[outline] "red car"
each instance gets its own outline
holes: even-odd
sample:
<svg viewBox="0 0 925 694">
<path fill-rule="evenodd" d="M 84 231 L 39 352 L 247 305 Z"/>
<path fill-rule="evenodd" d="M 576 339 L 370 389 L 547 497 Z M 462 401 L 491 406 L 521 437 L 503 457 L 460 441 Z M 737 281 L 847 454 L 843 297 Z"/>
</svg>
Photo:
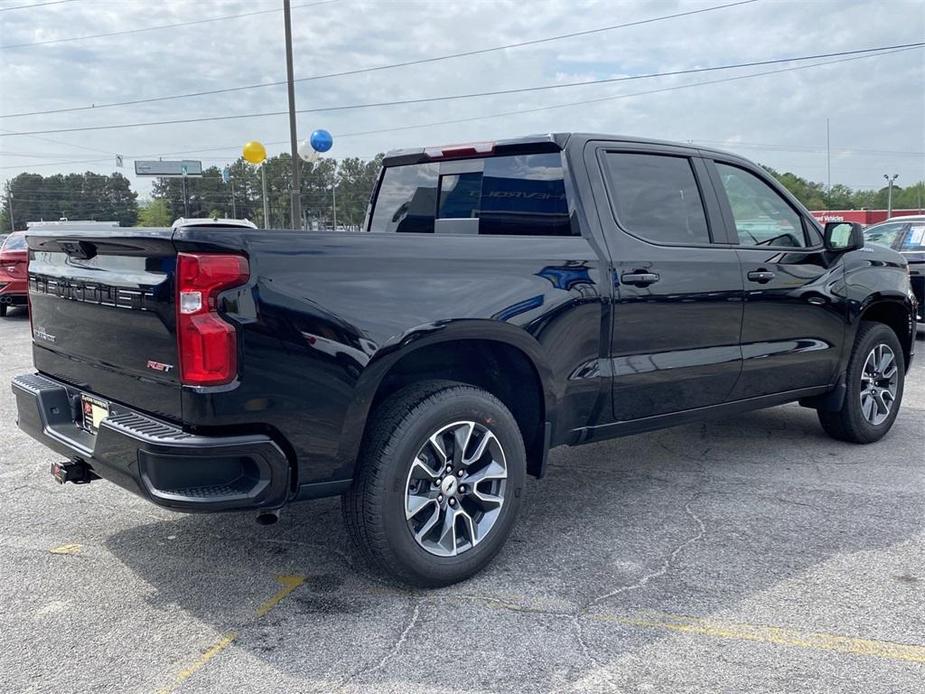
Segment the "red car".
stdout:
<svg viewBox="0 0 925 694">
<path fill-rule="evenodd" d="M 24 232 L 17 232 L 9 235 L 0 248 L 0 317 L 6 316 L 8 306 L 26 305 L 28 289 L 27 265 L 28 251 Z"/>
</svg>

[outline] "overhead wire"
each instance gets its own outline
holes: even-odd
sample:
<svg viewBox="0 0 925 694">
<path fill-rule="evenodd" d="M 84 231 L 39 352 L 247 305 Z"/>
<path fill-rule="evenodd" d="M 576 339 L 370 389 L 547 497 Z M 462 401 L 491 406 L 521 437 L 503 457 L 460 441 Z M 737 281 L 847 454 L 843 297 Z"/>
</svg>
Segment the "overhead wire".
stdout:
<svg viewBox="0 0 925 694">
<path fill-rule="evenodd" d="M 470 50 L 370 67 L 360 68 L 293 79 L 298 83 L 355 75 L 437 62 L 447 60 L 484 54 L 546 43 L 648 24 L 717 11 L 754 3 L 760 0 L 740 0 L 734 2 L 638 20 L 586 30 L 567 33 L 479 49 Z M 284 80 L 236 86 L 217 89 L 99 104 L 6 114 L 0 114 L 0 118 L 8 118 L 62 113 L 101 109 L 205 96 L 286 85 L 288 83 Z"/>
<path fill-rule="evenodd" d="M 552 110 L 661 93 L 744 80 L 781 73 L 800 71 L 822 66 L 842 63 L 905 52 L 914 49 L 910 48 L 901 48 L 886 52 L 847 57 L 804 65 L 795 66 L 710 80 L 703 80 L 696 82 L 625 94 L 620 94 L 545 106 L 486 114 L 470 117 L 437 121 L 339 134 L 340 138 L 362 136 L 468 122 Z M 226 146 L 164 152 L 157 154 L 137 155 L 126 158 L 140 158 L 188 154 L 235 149 L 240 145 Z M 33 167 L 62 165 L 108 161 L 103 159 L 95 159 L 33 164 Z M 277 141 L 264 143 L 271 145 L 288 143 L 288 141 Z M 0 167 L 2 169 L 21 168 L 21 165 Z M 727 148 L 737 143 L 728 143 Z M 217 160 L 224 157 L 212 157 Z M 860 153 L 864 150 L 853 150 Z"/>
<path fill-rule="evenodd" d="M 477 98 L 555 90 L 604 84 L 610 84 L 663 77 L 705 73 L 726 70 L 802 61 L 830 57 L 878 53 L 904 48 L 919 48 L 925 46 L 925 41 L 870 48 L 806 55 L 686 69 L 573 82 L 548 84 L 460 94 L 323 107 L 295 110 L 298 114 L 307 113 L 336 112 L 401 105 L 412 105 Z M 37 135 L 59 133 L 96 131 L 222 121 L 288 115 L 288 111 L 269 112 L 164 120 L 26 131 L 0 132 L 0 137 L 10 137 L 18 135 Z"/>
<path fill-rule="evenodd" d="M 277 9 L 265 10 L 208 18 L 168 24 L 80 36 L 11 44 L 0 45 L 0 50 L 6 50 L 24 48 L 34 46 L 40 46 L 100 38 L 109 38 L 122 35 L 126 35 L 158 30 L 205 24 L 213 22 L 282 12 L 282 8 Z M 291 9 L 309 7 L 337 2 L 339 0 L 321 0 L 316 2 L 293 5 Z"/>
</svg>

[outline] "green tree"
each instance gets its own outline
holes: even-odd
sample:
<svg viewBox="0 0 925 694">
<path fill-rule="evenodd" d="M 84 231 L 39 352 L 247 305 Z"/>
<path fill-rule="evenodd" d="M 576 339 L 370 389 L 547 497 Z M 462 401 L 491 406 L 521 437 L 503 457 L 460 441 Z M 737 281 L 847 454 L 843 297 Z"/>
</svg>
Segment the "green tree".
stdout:
<svg viewBox="0 0 925 694">
<path fill-rule="evenodd" d="M 173 223 L 173 218 L 166 200 L 154 198 L 147 201 L 140 207 L 138 215 L 138 226 L 145 227 L 168 227 Z"/>
<path fill-rule="evenodd" d="M 29 221 L 54 220 L 64 217 L 74 219 L 117 220 L 123 226 L 133 225 L 137 218 L 137 193 L 131 190 L 130 181 L 120 174 L 102 175 L 91 172 L 80 174 L 56 174 L 46 177 L 39 174 L 22 173 L 10 180 L 4 193 L 2 216 L 5 229 L 9 229 L 11 214 L 17 229 L 23 229 Z"/>
</svg>

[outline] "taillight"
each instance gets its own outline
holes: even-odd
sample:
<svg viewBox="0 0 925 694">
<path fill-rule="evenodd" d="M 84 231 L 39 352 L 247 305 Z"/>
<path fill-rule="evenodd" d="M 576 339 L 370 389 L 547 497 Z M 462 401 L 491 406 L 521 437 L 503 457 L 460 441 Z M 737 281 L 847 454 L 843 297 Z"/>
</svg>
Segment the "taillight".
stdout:
<svg viewBox="0 0 925 694">
<path fill-rule="evenodd" d="M 240 255 L 179 253 L 177 257 L 177 335 L 181 382 L 190 385 L 216 385 L 231 382 L 237 374 L 237 354 L 235 327 L 221 319 L 216 310 L 216 298 L 221 291 L 245 283 L 250 275 L 247 259 Z"/>
</svg>

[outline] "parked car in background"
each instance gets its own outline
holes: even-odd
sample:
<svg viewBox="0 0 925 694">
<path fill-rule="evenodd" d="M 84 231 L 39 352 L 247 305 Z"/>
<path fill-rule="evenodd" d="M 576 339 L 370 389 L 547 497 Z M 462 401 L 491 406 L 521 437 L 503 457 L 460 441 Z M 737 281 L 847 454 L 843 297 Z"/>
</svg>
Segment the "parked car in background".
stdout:
<svg viewBox="0 0 925 694">
<path fill-rule="evenodd" d="M 867 242 L 880 244 L 898 251 L 905 256 L 908 263 L 911 285 L 918 302 L 917 319 L 918 333 L 925 332 L 925 215 L 912 215 L 892 218 L 883 223 L 869 227 L 864 230 L 864 237 Z"/>
<path fill-rule="evenodd" d="M 28 250 L 24 232 L 15 232 L 5 237 L 0 248 L 0 317 L 5 317 L 10 306 L 26 306 L 28 289 L 27 278 L 27 264 Z"/>
<path fill-rule="evenodd" d="M 256 224 L 247 219 L 223 218 L 186 218 L 180 217 L 173 222 L 172 229 L 193 228 L 240 228 L 257 229 Z"/>
</svg>

